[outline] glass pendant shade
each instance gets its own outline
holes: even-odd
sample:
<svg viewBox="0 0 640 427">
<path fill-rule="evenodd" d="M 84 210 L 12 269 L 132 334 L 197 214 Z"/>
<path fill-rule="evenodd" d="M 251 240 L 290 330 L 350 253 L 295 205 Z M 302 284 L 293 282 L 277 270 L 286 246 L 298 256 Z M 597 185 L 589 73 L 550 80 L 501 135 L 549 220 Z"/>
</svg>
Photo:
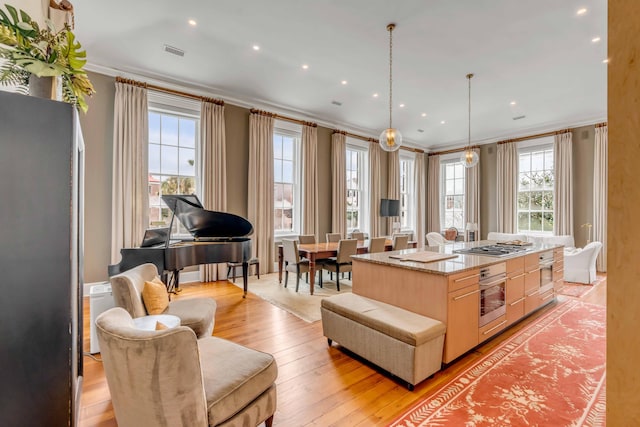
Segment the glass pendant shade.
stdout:
<svg viewBox="0 0 640 427">
<path fill-rule="evenodd" d="M 479 156 L 475 151 L 471 149 L 466 149 L 462 154 L 460 158 L 460 160 L 466 168 L 470 168 L 473 167 L 478 164 L 479 160 Z"/>
<path fill-rule="evenodd" d="M 398 129 L 393 128 L 389 128 L 382 131 L 379 137 L 379 144 L 381 148 L 385 151 L 390 152 L 398 150 L 402 144 L 402 136 Z"/>
</svg>

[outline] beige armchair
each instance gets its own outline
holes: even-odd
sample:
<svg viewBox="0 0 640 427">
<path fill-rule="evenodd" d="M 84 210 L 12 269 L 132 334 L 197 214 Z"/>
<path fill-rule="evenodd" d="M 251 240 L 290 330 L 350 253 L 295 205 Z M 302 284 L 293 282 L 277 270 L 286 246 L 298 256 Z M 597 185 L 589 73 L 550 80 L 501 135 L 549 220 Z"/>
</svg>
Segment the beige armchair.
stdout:
<svg viewBox="0 0 640 427">
<path fill-rule="evenodd" d="M 110 278 L 115 305 L 123 308 L 134 318 L 145 316 L 148 314 L 143 302 L 141 294 L 146 281 L 151 281 L 158 276 L 157 268 L 153 263 L 146 263 L 138 266 Z M 168 314 L 180 317 L 181 325 L 190 327 L 199 338 L 211 336 L 213 331 L 215 319 L 216 303 L 212 298 L 187 298 L 171 301 L 163 314 Z"/>
<path fill-rule="evenodd" d="M 118 307 L 102 313 L 96 320 L 96 328 L 106 377 L 111 396 L 116 420 L 119 427 L 161 426 L 184 427 L 227 426 L 256 426 L 263 422 L 271 427 L 276 407 L 276 390 L 277 364 L 271 355 L 250 349 L 220 338 L 210 337 L 198 340 L 192 330 L 184 326 L 158 331 L 148 331 L 136 329 L 132 318 L 126 310 Z"/>
</svg>

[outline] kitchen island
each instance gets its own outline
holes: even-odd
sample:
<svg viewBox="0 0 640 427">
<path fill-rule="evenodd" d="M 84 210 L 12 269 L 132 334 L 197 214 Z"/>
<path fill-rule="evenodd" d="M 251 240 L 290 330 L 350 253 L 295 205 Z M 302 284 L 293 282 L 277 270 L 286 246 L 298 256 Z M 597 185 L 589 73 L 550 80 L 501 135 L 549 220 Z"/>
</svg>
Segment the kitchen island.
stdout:
<svg viewBox="0 0 640 427">
<path fill-rule="evenodd" d="M 468 243 L 458 242 L 440 247 L 432 247 L 391 252 L 358 255 L 353 257 L 353 293 L 394 305 L 445 323 L 446 327 L 443 362 L 450 362 L 534 311 L 554 300 L 556 292 L 563 282 L 564 255 L 562 246 L 540 244 L 515 248 L 513 253 L 496 256 L 461 254 L 456 251 L 496 244 L 493 240 Z M 452 257 L 441 261 L 423 262 L 415 260 L 431 258 L 437 254 Z"/>
</svg>

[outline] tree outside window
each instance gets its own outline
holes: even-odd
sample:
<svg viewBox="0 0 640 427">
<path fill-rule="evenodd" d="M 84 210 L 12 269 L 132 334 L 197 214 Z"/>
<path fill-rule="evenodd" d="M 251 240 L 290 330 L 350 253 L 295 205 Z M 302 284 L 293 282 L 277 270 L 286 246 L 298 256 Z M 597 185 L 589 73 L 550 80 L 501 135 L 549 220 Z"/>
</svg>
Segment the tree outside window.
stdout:
<svg viewBox="0 0 640 427">
<path fill-rule="evenodd" d="M 519 154 L 519 179 L 518 202 L 518 232 L 530 231 L 535 232 L 553 232 L 554 186 L 554 170 L 553 148 L 548 146 Z"/>
</svg>

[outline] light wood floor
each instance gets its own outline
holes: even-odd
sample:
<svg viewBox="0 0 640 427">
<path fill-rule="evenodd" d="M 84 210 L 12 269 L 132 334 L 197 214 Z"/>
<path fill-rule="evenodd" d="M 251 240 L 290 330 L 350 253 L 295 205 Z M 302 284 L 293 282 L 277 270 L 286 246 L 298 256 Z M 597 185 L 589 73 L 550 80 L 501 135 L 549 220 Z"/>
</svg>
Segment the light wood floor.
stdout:
<svg viewBox="0 0 640 427">
<path fill-rule="evenodd" d="M 363 426 L 386 425 L 410 406 L 434 391 L 516 332 L 550 309 L 556 302 L 546 306 L 523 321 L 449 365 L 433 377 L 417 385 L 414 392 L 409 392 L 405 387 L 366 362 L 334 345 L 330 349 L 322 333 L 321 322 L 308 323 L 276 307 L 252 294 L 243 299 L 241 290 L 227 281 L 203 284 L 183 285 L 183 291 L 178 298 L 201 296 L 213 297 L 218 304 L 214 335 L 244 345 L 273 354 L 277 361 L 279 373 L 277 381 L 278 402 L 273 426 Z M 81 402 L 80 427 L 117 426 L 106 381 L 101 363 L 85 356 L 83 393 Z M 581 300 L 606 306 L 606 279 Z M 84 305 L 84 349 L 89 351 L 89 306 L 87 298 Z"/>
</svg>

